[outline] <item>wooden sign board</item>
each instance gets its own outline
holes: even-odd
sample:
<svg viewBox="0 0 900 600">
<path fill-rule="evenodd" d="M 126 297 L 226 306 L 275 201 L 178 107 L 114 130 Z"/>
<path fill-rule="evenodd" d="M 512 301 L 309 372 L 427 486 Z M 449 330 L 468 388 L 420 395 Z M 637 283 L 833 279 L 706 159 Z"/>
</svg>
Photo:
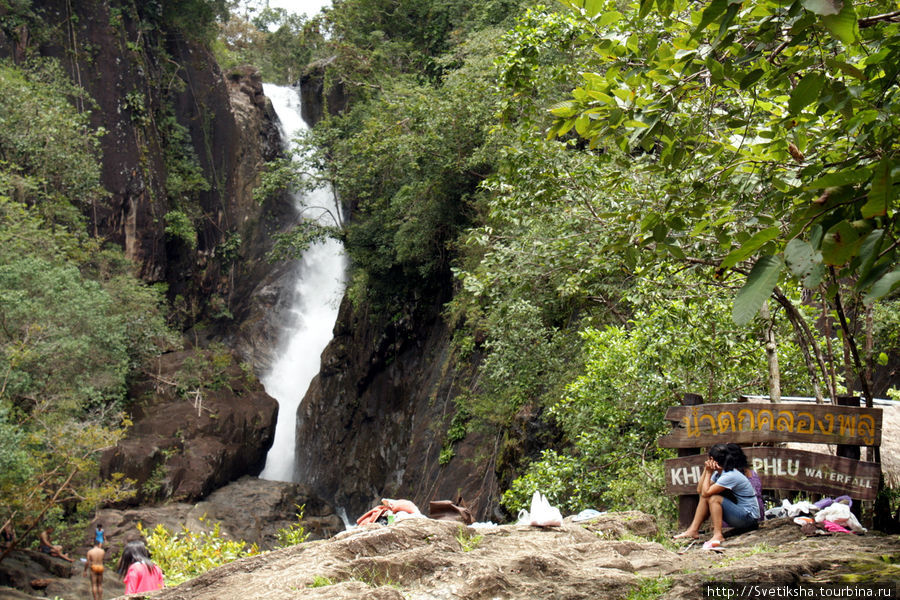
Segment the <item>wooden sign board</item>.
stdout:
<svg viewBox="0 0 900 600">
<path fill-rule="evenodd" d="M 660 438 L 658 443 L 661 447 L 678 448 L 708 447 L 718 443 L 798 442 L 874 446 L 881 444 L 882 409 L 849 407 L 830 404 L 786 403 L 722 403 L 672 407 L 667 410 L 666 420 L 675 422 L 672 432 Z"/>
<path fill-rule="evenodd" d="M 848 494 L 855 500 L 874 500 L 876 495 L 880 476 L 879 464 L 818 453 L 780 448 L 765 447 L 743 448 L 752 467 L 759 475 L 764 489 L 798 490 L 834 496 Z M 699 455 L 665 460 L 666 492 L 674 495 L 695 494 L 707 455 L 703 453 Z"/>
</svg>

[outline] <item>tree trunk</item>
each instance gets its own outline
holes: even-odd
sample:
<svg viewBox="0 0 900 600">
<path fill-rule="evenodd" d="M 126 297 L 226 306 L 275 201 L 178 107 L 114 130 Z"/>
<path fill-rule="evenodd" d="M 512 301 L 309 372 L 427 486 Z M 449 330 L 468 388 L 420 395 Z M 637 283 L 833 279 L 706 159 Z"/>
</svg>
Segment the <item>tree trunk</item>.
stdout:
<svg viewBox="0 0 900 600">
<path fill-rule="evenodd" d="M 778 359 L 777 346 L 774 329 L 775 320 L 769 309 L 768 301 L 762 304 L 760 311 L 760 316 L 767 322 L 764 337 L 764 341 L 769 373 L 769 394 L 771 401 L 776 403 L 781 401 L 780 372 Z"/>
</svg>

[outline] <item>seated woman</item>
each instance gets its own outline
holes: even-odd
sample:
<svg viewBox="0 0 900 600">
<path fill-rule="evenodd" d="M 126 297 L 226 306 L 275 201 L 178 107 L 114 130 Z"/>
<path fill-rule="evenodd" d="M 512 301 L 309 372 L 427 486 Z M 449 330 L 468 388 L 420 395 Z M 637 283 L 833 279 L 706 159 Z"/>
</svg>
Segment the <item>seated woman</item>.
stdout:
<svg viewBox="0 0 900 600">
<path fill-rule="evenodd" d="M 713 536 L 703 545 L 704 549 L 716 549 L 724 542 L 723 521 L 736 528 L 755 527 L 760 516 L 756 492 L 744 472 L 748 467 L 748 461 L 742 449 L 735 444 L 716 444 L 710 448 L 697 489 L 700 498 L 693 520 L 688 529 L 678 535 L 674 539 L 699 538 L 700 526 L 709 518 L 713 528 Z"/>
</svg>

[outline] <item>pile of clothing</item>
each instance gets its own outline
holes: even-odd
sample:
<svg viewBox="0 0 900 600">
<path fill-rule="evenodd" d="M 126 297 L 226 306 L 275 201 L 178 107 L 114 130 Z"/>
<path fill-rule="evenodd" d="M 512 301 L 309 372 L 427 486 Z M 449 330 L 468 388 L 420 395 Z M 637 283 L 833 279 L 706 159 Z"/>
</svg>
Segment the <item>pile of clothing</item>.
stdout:
<svg viewBox="0 0 900 600">
<path fill-rule="evenodd" d="M 376 523 L 384 525 L 389 525 L 397 521 L 412 518 L 426 518 L 419 509 L 411 500 L 383 498 L 380 504 L 374 507 L 357 519 L 357 525 Z M 429 506 L 429 518 L 439 520 L 455 521 L 468 525 L 474 525 L 474 520 L 471 513 L 461 498 L 456 501 L 444 500 L 430 501 Z"/>
<path fill-rule="evenodd" d="M 770 509 L 765 513 L 767 519 L 789 517 L 793 518 L 794 522 L 800 526 L 803 533 L 807 535 L 826 535 L 832 533 L 851 533 L 862 534 L 868 531 L 862 526 L 855 515 L 851 512 L 852 500 L 849 496 L 840 496 L 836 498 L 824 498 L 814 503 L 803 501 L 792 503 L 786 499 L 782 501 L 782 506 Z"/>
<path fill-rule="evenodd" d="M 399 500 L 384 498 L 379 505 L 374 507 L 357 519 L 357 525 L 361 525 L 371 523 L 388 524 L 407 518 L 420 518 L 424 516 L 416 505 L 410 501 L 401 499 Z"/>
</svg>

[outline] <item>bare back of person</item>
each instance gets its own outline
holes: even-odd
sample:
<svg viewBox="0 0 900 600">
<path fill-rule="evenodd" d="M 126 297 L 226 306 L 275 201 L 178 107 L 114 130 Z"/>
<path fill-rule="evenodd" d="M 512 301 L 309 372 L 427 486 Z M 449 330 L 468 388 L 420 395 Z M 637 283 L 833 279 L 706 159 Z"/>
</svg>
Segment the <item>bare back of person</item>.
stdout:
<svg viewBox="0 0 900 600">
<path fill-rule="evenodd" d="M 105 552 L 98 543 L 87 552 L 85 567 L 85 575 L 90 576 L 92 596 L 94 600 L 102 600 L 102 589 Z"/>
</svg>

